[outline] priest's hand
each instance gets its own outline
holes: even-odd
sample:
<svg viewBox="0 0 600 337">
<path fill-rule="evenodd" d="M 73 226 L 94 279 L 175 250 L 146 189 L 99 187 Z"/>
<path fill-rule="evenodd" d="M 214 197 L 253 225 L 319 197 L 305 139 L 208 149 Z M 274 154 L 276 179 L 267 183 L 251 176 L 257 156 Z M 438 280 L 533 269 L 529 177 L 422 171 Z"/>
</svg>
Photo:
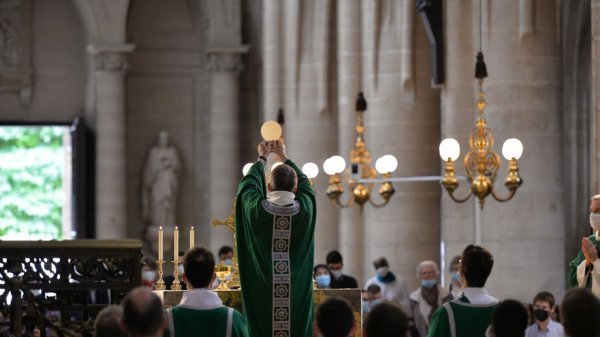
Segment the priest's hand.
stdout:
<svg viewBox="0 0 600 337">
<path fill-rule="evenodd" d="M 587 264 L 590 265 L 594 263 L 598 258 L 598 252 L 596 248 L 589 238 L 585 237 L 582 240 L 582 248 L 581 248 L 585 258 Z"/>
<path fill-rule="evenodd" d="M 257 145 L 257 150 L 259 157 L 261 156 L 265 158 L 267 158 L 270 152 L 270 147 L 268 143 L 270 143 L 267 141 L 263 141 Z"/>
<path fill-rule="evenodd" d="M 284 143 L 280 140 L 274 140 L 276 141 L 272 141 L 272 151 L 278 156 L 279 156 L 282 161 L 288 160 L 287 159 L 287 157 Z"/>
</svg>

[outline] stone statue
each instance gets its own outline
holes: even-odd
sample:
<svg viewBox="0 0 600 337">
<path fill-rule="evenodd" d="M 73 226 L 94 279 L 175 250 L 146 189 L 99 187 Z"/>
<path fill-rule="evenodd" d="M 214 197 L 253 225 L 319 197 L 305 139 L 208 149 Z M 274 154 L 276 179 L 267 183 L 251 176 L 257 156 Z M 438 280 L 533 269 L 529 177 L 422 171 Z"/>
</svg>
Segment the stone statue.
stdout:
<svg viewBox="0 0 600 337">
<path fill-rule="evenodd" d="M 169 141 L 169 136 L 167 132 L 161 131 L 158 135 L 158 142 L 150 150 L 147 156 L 143 169 L 142 194 L 142 218 L 145 222 L 144 237 L 151 247 L 153 251 L 157 251 L 157 240 L 156 240 L 158 229 L 161 226 L 170 228 L 176 224 L 175 214 L 177 209 L 176 204 L 179 187 L 179 177 L 181 170 L 181 163 L 177 150 Z M 165 253 L 169 246 L 168 239 L 165 243 Z"/>
</svg>

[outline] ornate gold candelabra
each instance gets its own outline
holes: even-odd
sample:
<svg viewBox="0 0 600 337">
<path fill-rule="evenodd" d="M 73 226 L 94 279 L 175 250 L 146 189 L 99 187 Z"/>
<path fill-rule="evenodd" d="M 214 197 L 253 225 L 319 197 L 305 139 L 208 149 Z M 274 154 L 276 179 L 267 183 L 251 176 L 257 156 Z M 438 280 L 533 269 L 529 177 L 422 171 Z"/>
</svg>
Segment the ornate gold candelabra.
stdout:
<svg viewBox="0 0 600 337">
<path fill-rule="evenodd" d="M 164 260 L 156 261 L 157 265 L 158 263 L 158 279 L 155 286 L 155 290 L 165 290 L 166 288 L 163 278 L 163 265 L 165 262 Z"/>
<path fill-rule="evenodd" d="M 505 197 L 499 196 L 494 188 L 494 184 L 500 164 L 500 157 L 493 149 L 494 137 L 487 124 L 484 114 L 486 106 L 485 94 L 483 88 L 483 80 L 487 75 L 483 58 L 483 54 L 479 51 L 476 69 L 476 76 L 479 86 L 479 92 L 477 104 L 478 116 L 475 126 L 471 132 L 469 139 L 470 151 L 465 155 L 464 164 L 470 188 L 466 196 L 462 198 L 457 197 L 453 194 L 459 185 L 455 172 L 454 161 L 459 157 L 460 147 L 457 141 L 451 138 L 444 139 L 439 145 L 440 156 L 445 162 L 445 173 L 441 181 L 442 186 L 446 189 L 452 200 L 461 203 L 469 199 L 473 194 L 479 199 L 480 207 L 483 208 L 486 197 L 491 194 L 497 201 L 504 202 L 513 198 L 518 188 L 522 183 L 519 173 L 518 160 L 522 154 L 523 146 L 518 139 L 512 138 L 505 141 L 502 150 L 503 155 L 508 161 L 508 173 L 504 185 L 509 189 L 509 195 Z"/>
<path fill-rule="evenodd" d="M 391 178 L 391 174 L 397 167 L 397 160 L 389 154 L 378 159 L 374 168 L 371 166 L 372 162 L 371 154 L 366 147 L 364 139 L 365 126 L 364 123 L 364 113 L 367 109 L 367 103 L 362 93 L 359 93 L 356 103 L 356 110 L 357 116 L 355 128 L 357 135 L 355 146 L 350 155 L 350 161 L 351 165 L 350 169 L 345 171 L 344 179 L 348 188 L 352 191 L 352 195 L 347 202 L 343 202 L 339 199 L 344 192 L 341 173 L 344 172 L 346 164 L 344 159 L 339 156 L 334 156 L 326 160 L 323 166 L 325 172 L 330 175 L 329 182 L 326 193 L 334 205 L 340 208 L 348 207 L 355 203 L 361 207 L 367 202 L 377 208 L 385 206 L 395 192 L 393 185 L 387 179 Z M 378 172 L 382 175 L 383 181 L 380 186 L 378 192 L 384 202 L 378 203 L 374 202 L 371 198 L 371 193 L 374 183 L 372 182 L 362 182 L 362 180 L 372 180 L 376 178 Z"/>
<path fill-rule="evenodd" d="M 171 286 L 171 290 L 181 290 L 181 285 L 179 279 L 179 271 L 178 266 L 181 262 L 177 259 L 174 261 L 172 261 L 174 265 L 174 273 L 173 271 L 174 280 Z"/>
</svg>

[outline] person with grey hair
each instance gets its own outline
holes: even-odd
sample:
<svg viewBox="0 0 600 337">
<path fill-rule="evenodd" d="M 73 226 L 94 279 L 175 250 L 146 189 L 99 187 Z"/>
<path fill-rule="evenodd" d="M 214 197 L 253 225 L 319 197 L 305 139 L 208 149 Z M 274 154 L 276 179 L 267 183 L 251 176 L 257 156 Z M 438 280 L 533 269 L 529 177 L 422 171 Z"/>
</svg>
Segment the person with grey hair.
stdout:
<svg viewBox="0 0 600 337">
<path fill-rule="evenodd" d="M 568 275 L 570 287 L 584 287 L 591 288 L 591 292 L 600 297 L 600 262 L 598 250 L 598 241 L 600 241 L 600 195 L 596 195 L 591 198 L 590 205 L 590 214 L 589 221 L 592 231 L 592 235 L 582 238 L 581 249 L 575 259 L 570 262 Z"/>
<path fill-rule="evenodd" d="M 123 308 L 118 305 L 109 305 L 100 311 L 96 317 L 94 324 L 94 330 L 93 337 L 125 337 L 127 336 L 120 326 L 120 322 L 123 316 Z"/>
<path fill-rule="evenodd" d="M 436 309 L 442 304 L 442 300 L 447 294 L 446 290 L 440 286 L 437 281 L 439 277 L 439 270 L 437 265 L 434 261 L 426 260 L 419 263 L 417 267 L 417 277 L 420 281 L 420 287 L 409 295 L 410 300 L 411 314 L 413 318 L 415 326 L 419 332 L 419 336 L 426 336 L 431 319 Z"/>
</svg>

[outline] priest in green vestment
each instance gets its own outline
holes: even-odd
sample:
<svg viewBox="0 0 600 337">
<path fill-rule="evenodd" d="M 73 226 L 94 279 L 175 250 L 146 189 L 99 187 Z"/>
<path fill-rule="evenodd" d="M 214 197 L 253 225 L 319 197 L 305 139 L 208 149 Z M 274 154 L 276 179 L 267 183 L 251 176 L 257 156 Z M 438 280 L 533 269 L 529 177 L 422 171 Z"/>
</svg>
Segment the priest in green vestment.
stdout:
<svg viewBox="0 0 600 337">
<path fill-rule="evenodd" d="M 499 301 L 488 294 L 484 287 L 493 266 L 493 257 L 485 248 L 469 244 L 462 253 L 460 272 L 464 288 L 463 292 L 457 299 L 445 303 L 436 310 L 431 320 L 427 337 L 486 337 L 485 333 L 491 321 L 492 314 Z"/>
<path fill-rule="evenodd" d="M 236 208 L 236 231 L 238 255 L 244 314 L 246 316 L 250 337 L 312 337 L 313 309 L 312 270 L 314 258 L 314 236 L 316 213 L 315 194 L 308 179 L 293 161 L 288 160 L 282 140 L 263 142 L 258 145 L 259 158 L 239 184 Z M 280 157 L 283 162 L 271 172 L 269 184 L 265 182 L 265 166 L 268 156 L 272 153 Z"/>
</svg>

